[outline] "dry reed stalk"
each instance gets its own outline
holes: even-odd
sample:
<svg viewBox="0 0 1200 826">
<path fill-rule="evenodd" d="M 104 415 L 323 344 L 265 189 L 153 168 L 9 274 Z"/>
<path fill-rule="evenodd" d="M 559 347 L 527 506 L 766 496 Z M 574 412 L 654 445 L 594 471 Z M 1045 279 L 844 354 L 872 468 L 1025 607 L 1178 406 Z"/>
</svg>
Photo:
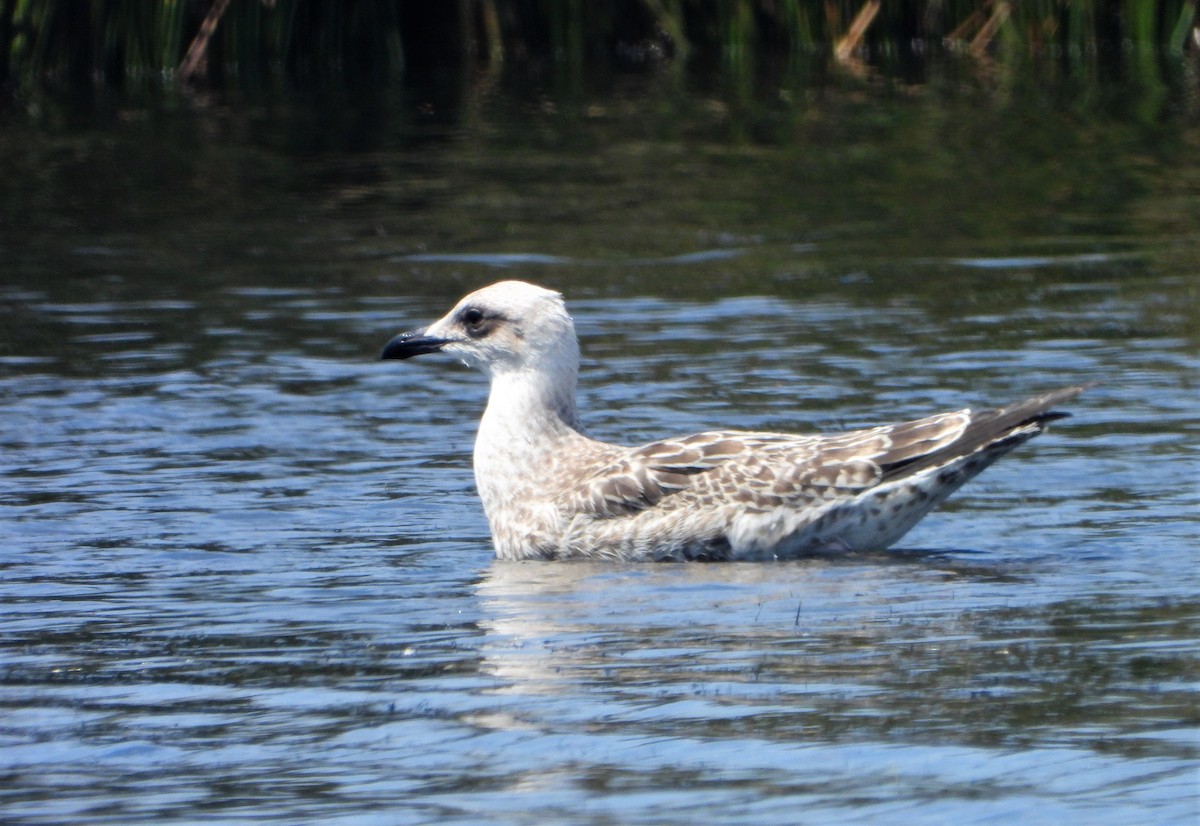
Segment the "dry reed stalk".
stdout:
<svg viewBox="0 0 1200 826">
<path fill-rule="evenodd" d="M 969 47 L 971 53 L 977 57 L 983 56 L 991 42 L 1001 27 L 1011 14 L 1009 3 L 1004 0 L 1000 0 L 994 6 L 992 14 L 985 24 L 979 30 Z"/>
<path fill-rule="evenodd" d="M 221 18 L 229 4 L 230 0 L 214 0 L 213 4 L 210 9 L 196 35 L 191 42 L 178 71 L 179 81 L 185 83 L 189 82 L 206 69 L 208 44 Z"/>
<path fill-rule="evenodd" d="M 867 29 L 878 13 L 881 7 L 881 0 L 867 0 L 862 7 L 852 22 L 846 34 L 835 45 L 834 54 L 836 61 L 845 64 L 849 62 L 853 53 L 858 47 Z"/>
</svg>

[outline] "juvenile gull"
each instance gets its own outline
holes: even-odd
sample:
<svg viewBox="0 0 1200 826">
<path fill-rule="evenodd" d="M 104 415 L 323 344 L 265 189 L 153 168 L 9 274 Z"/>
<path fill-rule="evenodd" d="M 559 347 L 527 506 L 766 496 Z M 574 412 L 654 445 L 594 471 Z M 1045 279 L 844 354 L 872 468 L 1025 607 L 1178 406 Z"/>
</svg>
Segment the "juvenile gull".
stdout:
<svg viewBox="0 0 1200 826">
<path fill-rule="evenodd" d="M 1066 387 L 999 409 L 945 412 L 913 421 L 830 435 L 813 435 L 715 430 L 630 448 L 598 441 L 583 434 L 575 403 L 579 350 L 573 323 L 560 294 L 522 281 L 503 281 L 467 295 L 447 315 L 424 330 L 400 334 L 385 345 L 381 358 L 396 359 L 443 351 L 488 374 L 492 385 L 473 451 L 476 481 L 500 559 L 761 560 L 848 550 L 881 550 L 894 544 L 928 512 L 993 461 L 1044 430 L 1048 422 L 1067 416 L 1050 408 L 1081 393 L 1084 387 Z"/>
</svg>

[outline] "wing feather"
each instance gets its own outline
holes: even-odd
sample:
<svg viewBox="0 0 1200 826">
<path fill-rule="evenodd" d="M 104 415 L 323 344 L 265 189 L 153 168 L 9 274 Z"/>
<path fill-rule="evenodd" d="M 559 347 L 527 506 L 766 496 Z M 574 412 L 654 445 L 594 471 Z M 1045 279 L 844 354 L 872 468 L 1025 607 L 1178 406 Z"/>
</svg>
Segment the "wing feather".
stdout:
<svg viewBox="0 0 1200 826">
<path fill-rule="evenodd" d="M 627 516 L 666 504 L 690 502 L 701 496 L 759 510 L 853 496 L 894 477 L 913 474 L 975 451 L 1033 425 L 1038 428 L 1062 415 L 1051 411 L 1049 407 L 1082 391 L 1076 386 L 1003 408 L 975 412 L 967 409 L 928 416 L 912 421 L 825 436 L 731 431 L 708 431 L 627 449 L 559 496 L 559 504 L 570 512 L 590 514 L 600 519 Z"/>
</svg>

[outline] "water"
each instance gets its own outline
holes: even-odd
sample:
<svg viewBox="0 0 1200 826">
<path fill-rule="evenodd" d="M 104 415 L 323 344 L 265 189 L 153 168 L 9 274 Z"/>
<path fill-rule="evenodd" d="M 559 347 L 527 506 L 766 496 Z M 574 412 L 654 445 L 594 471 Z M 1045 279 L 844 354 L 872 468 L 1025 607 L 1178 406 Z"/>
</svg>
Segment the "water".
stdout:
<svg viewBox="0 0 1200 826">
<path fill-rule="evenodd" d="M 11 182 L 3 196 L 0 380 L 0 809 L 6 822 L 546 823 L 813 822 L 1193 823 L 1198 812 L 1200 591 L 1196 387 L 1200 354 L 1200 173 L 1195 126 L 1091 112 L 1085 125 L 1045 100 L 836 91 L 730 115 L 710 93 L 667 94 L 651 80 L 574 99 L 340 101 L 237 102 L 215 107 L 116 105 L 82 119 L 11 115 L 0 138 L 0 155 Z M 1015 398 L 1064 383 L 1102 381 L 1070 407 L 1076 415 L 987 471 L 889 553 L 773 564 L 631 566 L 494 562 L 468 459 L 486 388 L 481 378 L 438 356 L 400 364 L 374 361 L 391 334 L 435 318 L 466 289 L 504 277 L 526 277 L 564 290 L 582 335 L 584 420 L 598 437 L 631 443 L 712 426 L 830 430 Z"/>
</svg>

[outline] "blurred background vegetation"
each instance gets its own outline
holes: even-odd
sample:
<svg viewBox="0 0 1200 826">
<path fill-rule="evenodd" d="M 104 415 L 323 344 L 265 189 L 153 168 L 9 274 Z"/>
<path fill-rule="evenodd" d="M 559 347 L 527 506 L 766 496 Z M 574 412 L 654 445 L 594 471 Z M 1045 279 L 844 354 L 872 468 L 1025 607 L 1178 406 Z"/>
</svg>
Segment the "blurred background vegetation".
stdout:
<svg viewBox="0 0 1200 826">
<path fill-rule="evenodd" d="M 709 65 L 723 72 L 752 73 L 767 63 L 821 63 L 856 71 L 878 66 L 899 77 L 919 73 L 930 53 L 963 52 L 981 61 L 1038 63 L 1038 69 L 1071 76 L 1115 72 L 1151 83 L 1170 82 L 1184 53 L 1200 51 L 1195 21 L 1197 0 L 606 0 L 342 0 L 0 0 L 0 83 L 10 90 L 45 85 L 73 88 L 185 82 L 216 88 L 251 88 L 280 83 L 379 84 L 431 65 L 493 70 L 504 65 L 544 66 L 568 77 L 592 65 Z"/>
</svg>

